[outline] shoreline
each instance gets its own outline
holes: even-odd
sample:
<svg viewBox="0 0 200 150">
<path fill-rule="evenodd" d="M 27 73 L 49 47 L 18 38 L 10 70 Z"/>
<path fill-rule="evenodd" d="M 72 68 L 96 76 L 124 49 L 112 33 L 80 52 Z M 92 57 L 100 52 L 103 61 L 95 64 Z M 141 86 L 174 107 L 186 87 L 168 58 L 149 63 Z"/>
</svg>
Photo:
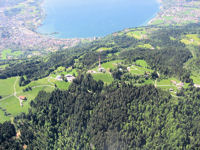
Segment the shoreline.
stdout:
<svg viewBox="0 0 200 150">
<path fill-rule="evenodd" d="M 85 37 L 87 38 L 83 37 L 79 37 L 69 38 L 69 37 L 67 38 L 57 37 L 53 35 L 57 35 L 61 33 L 57 31 L 54 31 L 50 33 L 40 33 L 42 32 L 38 31 L 39 27 L 40 27 L 45 24 L 44 23 L 44 22 L 46 15 L 47 17 L 47 14 L 44 7 L 45 1 L 46 0 L 42 0 L 39 4 L 38 6 L 41 11 L 40 13 L 41 15 L 40 21 L 41 23 L 37 25 L 36 29 L 34 31 L 35 33 L 43 36 L 57 40 L 71 40 L 69 39 L 73 40 L 75 39 L 86 40 L 90 40 L 88 41 L 95 39 L 100 38 L 102 37 L 95 37 L 97 36 L 93 37 Z"/>
<path fill-rule="evenodd" d="M 0 9 L 0 20 L 1 18 L 0 26 L 3 27 L 0 31 L 0 36 L 2 33 L 5 37 L 0 38 L 0 51 L 8 48 L 14 51 L 20 51 L 24 57 L 38 56 L 39 55 L 45 54 L 50 51 L 51 52 L 57 51 L 61 49 L 64 49 L 75 46 L 83 42 L 87 41 L 87 42 L 96 40 L 96 37 L 84 38 L 59 38 L 51 35 L 53 32 L 48 35 L 42 34 L 39 32 L 37 32 L 37 28 L 43 24 L 44 19 L 46 16 L 43 5 L 44 5 L 44 0 L 40 0 L 33 4 L 31 4 L 32 0 L 26 0 L 17 5 L 9 6 L 5 6 Z M 148 19 L 142 24 L 135 27 L 127 27 L 130 28 L 134 28 L 147 26 L 151 26 L 164 27 L 170 25 L 178 26 L 185 25 L 191 23 L 200 23 L 200 1 L 190 2 L 184 1 L 180 7 L 175 0 L 157 0 L 160 6 L 158 11 L 152 17 Z M 4 11 L 9 10 L 13 8 L 20 7 L 21 11 L 12 15 L 8 16 L 4 15 Z M 115 31 L 109 35 L 111 35 L 117 32 L 123 31 L 128 28 L 126 28 Z M 100 37 L 99 38 L 108 36 L 107 35 Z M 188 11 L 190 13 L 184 13 Z M 8 32 L 10 34 L 4 34 Z"/>
<path fill-rule="evenodd" d="M 157 17 L 158 13 L 162 11 L 163 5 L 163 1 L 161 0 L 156 0 L 157 4 L 158 2 L 159 7 L 159 11 L 152 16 L 151 19 L 150 19 L 147 21 L 146 22 L 147 27 L 149 25 L 151 25 L 152 21 Z"/>
<path fill-rule="evenodd" d="M 53 33 L 47 32 L 41 33 L 43 32 L 38 31 L 38 28 L 42 26 L 43 24 L 44 26 L 44 21 L 46 16 L 47 16 L 44 6 L 44 4 L 46 0 L 42 0 L 38 6 L 42 10 L 41 14 L 42 18 L 40 19 L 41 21 L 41 25 L 40 23 L 35 31 L 38 33 L 36 34 L 38 34 L 49 37 L 50 38 L 59 39 L 57 40 L 70 39 L 84 39 L 82 40 L 86 39 L 101 38 L 113 33 L 121 31 L 127 29 L 125 28 L 124 28 L 120 30 L 114 31 L 111 33 L 107 34 L 104 36 L 100 36 L 84 37 L 71 37 L 73 38 L 67 37 L 58 37 L 53 35 L 55 34 L 51 34 L 56 32 L 57 33 L 56 35 L 60 34 L 60 32 L 56 31 L 51 32 Z M 141 24 L 133 27 L 126 27 L 129 28 L 135 28 L 144 26 L 148 26 L 150 21 L 152 21 L 157 15 L 160 11 L 162 7 L 162 0 L 155 0 L 158 5 L 158 10 L 150 17 L 144 21 L 145 22 Z"/>
</svg>

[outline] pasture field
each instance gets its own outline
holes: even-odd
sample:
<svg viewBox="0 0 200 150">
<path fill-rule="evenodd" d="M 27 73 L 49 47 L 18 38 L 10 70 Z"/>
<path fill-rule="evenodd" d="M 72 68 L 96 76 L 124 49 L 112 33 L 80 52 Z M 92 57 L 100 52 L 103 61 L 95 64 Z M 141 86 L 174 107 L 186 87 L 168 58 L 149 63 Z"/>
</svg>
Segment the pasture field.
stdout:
<svg viewBox="0 0 200 150">
<path fill-rule="evenodd" d="M 200 76 L 199 76 L 195 74 L 196 75 L 192 75 L 191 78 L 192 80 L 193 78 L 193 82 L 196 84 L 199 84 L 200 86 Z"/>
<path fill-rule="evenodd" d="M 117 66 L 119 64 L 123 61 L 119 60 L 114 60 L 116 61 L 112 61 L 105 63 L 102 64 L 102 67 L 106 69 L 115 69 Z"/>
<path fill-rule="evenodd" d="M 54 86 L 50 84 L 49 79 L 50 78 L 46 78 L 31 82 L 31 83 L 23 87 L 20 87 L 19 84 L 19 77 L 12 77 L 14 78 L 9 78 L 4 80 L 0 80 L 0 94 L 2 97 L 2 99 L 0 99 L 0 122 L 2 122 L 8 120 L 21 113 L 22 112 L 27 112 L 28 110 L 30 101 L 34 99 L 41 90 L 43 90 L 49 92 L 53 91 L 54 87 Z M 20 106 L 20 103 L 18 97 L 20 96 L 26 96 L 27 100 L 23 101 L 23 106 Z M 22 90 L 29 86 L 30 87 L 32 87 L 32 90 L 25 92 Z M 16 89 L 16 95 L 15 97 L 14 93 Z"/>
<path fill-rule="evenodd" d="M 67 75 L 68 74 L 73 75 L 74 73 L 76 77 L 78 74 L 77 70 L 76 69 L 72 69 L 72 67 L 67 68 L 63 67 L 58 67 L 54 72 L 50 74 L 50 77 L 55 78 L 56 78 L 57 75 L 61 75 L 62 74 Z"/>
<path fill-rule="evenodd" d="M 164 23 L 164 20 L 160 19 L 156 19 L 158 20 L 154 20 L 154 21 L 150 23 L 153 25 L 160 24 Z"/>
<path fill-rule="evenodd" d="M 157 85 L 160 86 L 165 86 L 163 85 L 167 86 L 166 85 L 170 86 L 174 86 L 173 85 L 171 81 L 173 80 L 177 82 L 180 82 L 176 79 L 174 78 L 170 78 L 168 79 L 164 79 L 157 82 Z"/>
<path fill-rule="evenodd" d="M 146 35 L 147 34 L 146 30 L 142 29 L 140 30 L 132 31 L 127 33 L 126 35 L 130 37 L 132 37 L 136 39 L 143 39 Z"/>
<path fill-rule="evenodd" d="M 136 75 L 144 75 L 146 71 L 147 72 L 149 73 L 153 72 L 153 70 L 146 68 L 138 66 L 134 66 L 134 65 L 130 67 L 130 73 Z"/>
<path fill-rule="evenodd" d="M 67 90 L 69 88 L 70 84 L 70 82 L 58 81 L 57 81 L 54 83 L 58 86 L 56 87 L 62 90 Z"/>
<path fill-rule="evenodd" d="M 3 69 L 4 69 L 10 65 L 6 64 L 4 65 L 0 65 L 0 68 Z"/>
<path fill-rule="evenodd" d="M 2 122 L 8 120 L 21 113 L 22 112 L 27 112 L 30 105 L 29 106 L 30 101 L 35 99 L 35 98 L 39 92 L 39 91 L 43 90 L 47 92 L 51 92 L 55 89 L 55 85 L 56 83 L 56 87 L 62 90 L 67 90 L 70 84 L 70 82 L 59 81 L 54 78 L 60 73 L 64 73 L 62 72 L 56 72 L 55 74 L 48 77 L 33 81 L 27 85 L 22 87 L 19 86 L 19 77 L 14 77 L 2 80 L 0 80 L 0 96 L 2 96 L 2 99 L 0 99 L 0 122 Z M 28 99 L 24 101 L 23 102 L 23 106 L 20 106 L 20 103 L 18 97 L 20 96 L 24 96 Z M 77 74 L 76 70 L 72 69 L 69 69 L 64 72 L 66 74 Z M 30 86 L 33 89 L 26 92 L 23 90 Z M 104 77 L 106 82 L 106 77 Z M 14 94 L 16 91 L 16 97 L 15 94 Z"/>
<path fill-rule="evenodd" d="M 136 47 L 147 49 L 154 49 L 154 47 L 152 45 L 148 44 L 142 44 L 144 45 L 139 45 Z"/>
<path fill-rule="evenodd" d="M 154 81 L 150 79 L 146 80 L 145 80 L 144 84 L 146 85 L 147 84 L 154 84 Z"/>
<path fill-rule="evenodd" d="M 20 55 L 23 54 L 21 51 L 13 51 L 10 49 L 6 49 L 2 51 L 1 55 L 1 59 L 5 60 L 9 57 L 8 56 L 14 57 L 12 58 L 15 58 Z"/>
<path fill-rule="evenodd" d="M 175 78 L 167 78 L 169 79 L 158 80 L 157 83 L 157 87 L 168 90 L 171 89 L 173 89 L 176 93 L 178 90 L 178 86 L 176 86 L 176 85 L 172 83 L 172 81 L 176 81 L 176 83 L 181 83 L 181 81 Z M 188 83 L 184 83 L 184 84 L 183 88 L 187 88 L 189 84 Z"/>
<path fill-rule="evenodd" d="M 145 67 L 145 68 L 149 67 L 149 66 L 145 60 L 137 60 L 135 64 L 141 66 L 141 67 Z"/>
<path fill-rule="evenodd" d="M 13 86 L 17 78 L 15 77 L 10 78 L 6 79 L 7 80 L 0 79 L 0 96 L 4 97 L 3 98 L 10 95 L 14 93 L 14 86 Z"/>
<path fill-rule="evenodd" d="M 98 52 L 111 50 L 113 48 L 105 47 L 100 47 L 102 48 L 98 48 L 96 51 Z"/>
<path fill-rule="evenodd" d="M 111 61 L 101 64 L 102 67 L 108 71 L 110 70 L 108 69 L 114 69 L 118 67 L 116 66 L 122 62 L 122 60 L 113 60 L 115 61 Z M 98 71 L 98 66 L 94 68 L 91 70 Z"/>
<path fill-rule="evenodd" d="M 200 38 L 198 34 L 188 34 L 180 41 L 183 43 L 187 45 L 191 45 L 198 46 L 200 45 Z"/>
<path fill-rule="evenodd" d="M 93 78 L 97 81 L 102 80 L 105 84 L 109 84 L 113 82 L 114 79 L 113 78 L 111 74 L 109 73 L 94 73 L 96 74 L 92 74 Z"/>
</svg>

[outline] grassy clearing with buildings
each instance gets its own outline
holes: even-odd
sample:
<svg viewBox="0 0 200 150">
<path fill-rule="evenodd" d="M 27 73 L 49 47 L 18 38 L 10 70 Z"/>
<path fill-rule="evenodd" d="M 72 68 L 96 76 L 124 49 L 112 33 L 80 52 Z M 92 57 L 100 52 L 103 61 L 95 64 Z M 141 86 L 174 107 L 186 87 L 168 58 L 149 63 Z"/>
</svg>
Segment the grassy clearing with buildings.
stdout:
<svg viewBox="0 0 200 150">
<path fill-rule="evenodd" d="M 14 77 L 0 80 L 0 96 L 2 96 L 2 99 L 0 99 L 0 122 L 3 122 L 7 120 L 11 119 L 22 112 L 27 112 L 29 107 L 30 101 L 34 99 L 41 90 L 49 92 L 53 91 L 56 87 L 62 90 L 67 90 L 71 82 L 66 82 L 61 80 L 55 79 L 59 76 L 63 74 L 64 76 L 68 74 L 77 76 L 79 72 L 71 67 L 67 68 L 63 67 L 59 67 L 47 77 L 43 78 L 36 81 L 33 81 L 27 85 L 22 87 L 19 86 L 19 77 Z M 138 60 L 132 64 L 124 64 L 122 60 L 116 60 L 112 61 L 109 61 L 101 64 L 101 67 L 105 69 L 105 72 L 98 72 L 98 66 L 90 70 L 96 73 L 92 73 L 93 78 L 98 81 L 99 80 L 103 81 L 105 85 L 111 84 L 114 80 L 111 71 L 117 69 L 121 64 L 126 71 L 130 73 L 134 76 L 139 76 L 139 80 L 143 80 L 143 82 L 136 82 L 134 85 L 139 86 L 147 84 L 152 84 L 158 87 L 168 91 L 173 88 L 172 94 L 178 91 L 178 87 L 174 85 L 171 81 L 173 80 L 179 83 L 180 81 L 175 78 L 159 79 L 156 81 L 150 78 L 144 80 L 144 75 L 147 74 L 151 77 L 151 73 L 155 70 L 151 70 L 149 66 L 146 61 L 142 60 Z M 28 99 L 25 101 L 23 101 L 23 107 L 20 106 L 20 103 L 18 97 L 20 96 L 24 96 Z M 25 92 L 24 89 L 30 87 L 33 89 Z M 198 81 L 198 77 L 194 77 L 194 81 Z M 188 85 L 185 83 L 184 87 Z M 16 97 L 15 94 L 15 89 L 16 91 Z"/>
<path fill-rule="evenodd" d="M 67 90 L 69 86 L 72 83 L 66 81 L 58 80 L 56 78 L 57 76 L 62 74 L 66 75 L 69 74 L 77 76 L 78 74 L 76 70 L 77 69 L 72 69 L 71 67 L 67 68 L 63 67 L 58 67 L 54 72 L 47 77 L 34 81 L 25 86 L 19 86 L 19 77 L 15 77 L 4 79 L 0 79 L 0 96 L 3 96 L 0 100 L 0 122 L 5 122 L 3 121 L 9 120 L 22 112 L 27 112 L 30 105 L 29 105 L 31 100 L 34 100 L 38 93 L 42 90 L 47 92 L 51 92 L 56 88 L 58 88 L 62 90 Z M 19 98 L 20 96 L 24 96 L 28 99 L 23 101 L 23 106 L 20 106 Z M 25 91 L 26 87 L 27 88 L 31 86 L 31 90 Z M 15 94 L 16 91 L 16 96 Z"/>
<path fill-rule="evenodd" d="M 23 87 L 20 87 L 19 84 L 19 78 L 17 77 L 12 77 L 14 78 L 9 78 L 4 80 L 0 80 L 0 96 L 2 96 L 2 99 L 0 99 L 0 122 L 2 122 L 6 120 L 8 120 L 21 113 L 22 112 L 27 112 L 28 110 L 30 101 L 34 99 L 41 90 L 48 91 L 46 92 L 50 92 L 55 88 L 48 82 L 48 78 L 41 79 L 37 81 L 34 81 L 27 85 Z M 23 105 L 21 108 L 20 103 L 18 97 L 20 96 L 24 96 L 28 99 L 27 100 L 23 101 Z M 25 92 L 23 90 L 28 87 L 31 87 L 32 89 L 32 90 Z M 16 92 L 16 97 L 14 93 Z"/>
</svg>

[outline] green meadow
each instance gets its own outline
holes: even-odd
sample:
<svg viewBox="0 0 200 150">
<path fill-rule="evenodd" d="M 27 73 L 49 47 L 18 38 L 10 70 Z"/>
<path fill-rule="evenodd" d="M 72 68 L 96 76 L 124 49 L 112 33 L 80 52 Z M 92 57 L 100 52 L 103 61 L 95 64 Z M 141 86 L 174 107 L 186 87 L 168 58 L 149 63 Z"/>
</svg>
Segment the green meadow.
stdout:
<svg viewBox="0 0 200 150">
<path fill-rule="evenodd" d="M 198 46 L 200 45 L 200 38 L 198 34 L 188 34 L 180 41 L 183 43 L 187 45 L 191 45 Z"/>
<path fill-rule="evenodd" d="M 7 80 L 0 79 L 0 96 L 5 97 L 10 95 L 14 93 L 14 84 L 16 80 L 16 77 L 12 77 L 12 78 L 5 79 Z"/>
<path fill-rule="evenodd" d="M 2 51 L 1 54 L 1 59 L 6 60 L 8 57 L 9 56 L 13 58 L 17 58 L 16 57 L 21 55 L 24 54 L 20 51 L 13 51 L 10 49 L 6 49 Z"/>
<path fill-rule="evenodd" d="M 101 80 L 106 84 L 108 84 L 112 83 L 114 79 L 113 78 L 111 74 L 109 73 L 94 73 L 96 74 L 92 74 L 93 78 L 98 81 Z"/>
<path fill-rule="evenodd" d="M 126 35 L 130 37 L 132 37 L 136 39 L 141 39 L 145 37 L 147 33 L 144 29 L 142 29 L 140 30 L 132 31 L 127 33 Z"/>
<path fill-rule="evenodd" d="M 46 92 L 51 92 L 54 88 L 54 86 L 50 84 L 50 83 L 48 80 L 50 79 L 46 78 L 31 82 L 31 83 L 23 87 L 20 87 L 19 84 L 19 77 L 13 77 L 4 80 L 0 80 L 0 96 L 2 96 L 2 99 L 0 99 L 0 122 L 2 122 L 8 120 L 21 113 L 22 112 L 27 112 L 28 110 L 30 101 L 34 99 L 41 90 L 48 91 Z M 27 100 L 25 101 L 23 101 L 23 106 L 20 106 L 19 100 L 20 99 L 16 98 L 20 96 L 26 96 Z M 29 86 L 30 87 L 32 87 L 32 90 L 25 92 L 22 90 Z M 17 97 L 14 96 L 14 89 L 16 89 L 16 95 Z M 10 115 L 5 115 L 8 114 Z"/>
</svg>

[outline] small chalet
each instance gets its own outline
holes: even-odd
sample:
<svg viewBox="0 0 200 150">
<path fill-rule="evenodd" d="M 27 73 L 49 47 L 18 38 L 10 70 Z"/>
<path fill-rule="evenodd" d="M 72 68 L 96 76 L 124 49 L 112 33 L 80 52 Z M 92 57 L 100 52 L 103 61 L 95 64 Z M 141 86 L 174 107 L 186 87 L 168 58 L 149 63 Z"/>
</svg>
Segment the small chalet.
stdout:
<svg viewBox="0 0 200 150">
<path fill-rule="evenodd" d="M 101 67 L 101 68 L 98 69 L 99 72 L 106 72 L 106 70 L 105 69 Z"/>
<path fill-rule="evenodd" d="M 62 79 L 61 75 L 59 75 L 55 78 L 57 79 L 55 80 L 62 81 Z"/>
<path fill-rule="evenodd" d="M 26 100 L 28 99 L 24 96 L 19 96 L 19 99 L 22 100 Z"/>
<path fill-rule="evenodd" d="M 200 88 L 200 85 L 196 84 L 194 84 L 194 87 L 199 88 Z"/>
<path fill-rule="evenodd" d="M 72 82 L 75 78 L 75 77 L 69 74 L 64 76 L 66 77 L 64 78 L 66 78 L 68 82 Z"/>
<path fill-rule="evenodd" d="M 97 72 L 93 70 L 88 70 L 87 73 L 94 74 Z"/>
<path fill-rule="evenodd" d="M 172 83 L 176 85 L 178 83 L 176 81 L 172 80 L 171 81 Z"/>
</svg>

